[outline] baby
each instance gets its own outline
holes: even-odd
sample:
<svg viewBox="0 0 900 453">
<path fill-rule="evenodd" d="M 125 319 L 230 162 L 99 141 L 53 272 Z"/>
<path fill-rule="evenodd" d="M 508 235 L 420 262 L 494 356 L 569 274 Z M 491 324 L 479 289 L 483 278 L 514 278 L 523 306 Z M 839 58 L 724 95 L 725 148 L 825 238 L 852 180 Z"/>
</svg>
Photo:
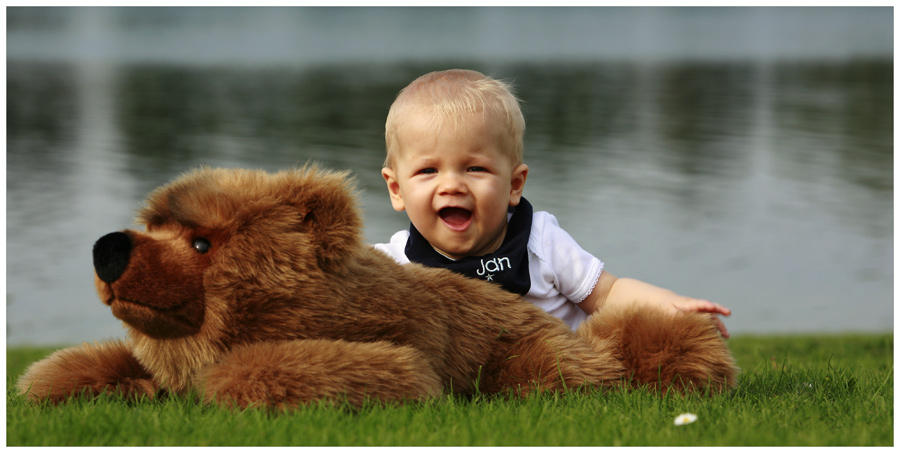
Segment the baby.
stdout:
<svg viewBox="0 0 900 453">
<path fill-rule="evenodd" d="M 729 337 L 728 332 L 718 315 L 730 316 L 730 309 L 712 302 L 683 296 L 635 279 L 617 278 L 605 270 L 602 262 L 582 249 L 550 213 L 535 211 L 522 195 L 529 168 L 523 161 L 523 139 L 525 123 L 517 100 L 508 84 L 471 70 L 446 70 L 421 76 L 400 92 L 388 113 L 385 132 L 387 157 L 382 171 L 394 210 L 406 211 L 411 223 L 410 228 L 394 234 L 388 243 L 374 245 L 401 263 L 416 262 L 429 266 L 446 268 L 468 276 L 497 283 L 565 321 L 573 330 L 591 314 L 606 307 L 622 304 L 650 304 L 660 306 L 673 313 L 679 310 L 712 313 L 722 336 Z"/>
</svg>

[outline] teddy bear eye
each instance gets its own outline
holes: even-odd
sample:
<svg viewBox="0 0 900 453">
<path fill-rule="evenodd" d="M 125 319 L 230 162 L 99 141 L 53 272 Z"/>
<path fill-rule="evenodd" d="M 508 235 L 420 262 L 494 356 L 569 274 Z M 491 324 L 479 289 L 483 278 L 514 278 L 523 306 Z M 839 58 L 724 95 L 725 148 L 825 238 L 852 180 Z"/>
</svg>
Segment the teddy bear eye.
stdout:
<svg viewBox="0 0 900 453">
<path fill-rule="evenodd" d="M 209 251 L 211 247 L 211 243 L 207 239 L 203 238 L 195 238 L 192 243 L 192 247 L 198 251 L 199 253 L 204 254 Z"/>
</svg>

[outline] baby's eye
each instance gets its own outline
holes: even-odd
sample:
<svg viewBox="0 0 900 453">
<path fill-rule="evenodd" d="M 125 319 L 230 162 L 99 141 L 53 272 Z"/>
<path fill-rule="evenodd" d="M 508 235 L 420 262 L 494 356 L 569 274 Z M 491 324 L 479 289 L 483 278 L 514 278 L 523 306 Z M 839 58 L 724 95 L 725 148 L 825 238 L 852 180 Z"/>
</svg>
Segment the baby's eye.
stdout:
<svg viewBox="0 0 900 453">
<path fill-rule="evenodd" d="M 434 174 L 437 172 L 436 169 L 432 168 L 426 168 L 418 171 L 419 174 Z"/>
<path fill-rule="evenodd" d="M 476 166 L 471 166 L 473 167 L 469 167 L 468 170 L 470 172 L 484 172 L 488 170 L 484 167 Z"/>
</svg>

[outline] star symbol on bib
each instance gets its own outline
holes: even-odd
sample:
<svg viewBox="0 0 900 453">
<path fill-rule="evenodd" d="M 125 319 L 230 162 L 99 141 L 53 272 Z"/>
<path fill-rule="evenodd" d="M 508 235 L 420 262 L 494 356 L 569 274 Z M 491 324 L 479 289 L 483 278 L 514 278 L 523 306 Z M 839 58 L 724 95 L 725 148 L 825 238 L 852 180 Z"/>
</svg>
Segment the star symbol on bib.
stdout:
<svg viewBox="0 0 900 453">
<path fill-rule="evenodd" d="M 492 282 L 493 280 L 493 274 L 487 274 L 486 279 L 486 281 Z"/>
</svg>

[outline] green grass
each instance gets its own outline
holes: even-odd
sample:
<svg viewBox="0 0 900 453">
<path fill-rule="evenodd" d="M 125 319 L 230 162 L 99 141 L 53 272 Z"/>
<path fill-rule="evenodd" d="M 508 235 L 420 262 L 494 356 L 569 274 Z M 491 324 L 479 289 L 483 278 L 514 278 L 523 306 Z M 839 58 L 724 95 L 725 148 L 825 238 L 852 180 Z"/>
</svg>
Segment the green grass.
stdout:
<svg viewBox="0 0 900 453">
<path fill-rule="evenodd" d="M 729 343 L 743 371 L 737 390 L 710 398 L 696 395 L 659 397 L 640 391 L 558 395 L 537 395 L 519 401 L 496 397 L 479 397 L 469 400 L 448 396 L 432 401 L 398 407 L 373 405 L 357 410 L 319 405 L 279 415 L 262 410 L 230 411 L 180 398 L 130 403 L 109 396 L 93 400 L 76 400 L 63 406 L 33 405 L 14 393 L 14 382 L 29 363 L 46 355 L 51 350 L 18 348 L 7 350 L 7 444 L 11 446 L 106 445 L 202 446 L 291 445 L 324 446 L 470 446 L 517 445 L 556 446 L 620 445 L 635 446 L 698 446 L 719 445 L 746 446 L 893 445 L 893 335 L 845 335 L 833 336 L 737 337 Z M 674 427 L 674 417 L 685 411 L 699 415 L 697 423 Z"/>
</svg>

